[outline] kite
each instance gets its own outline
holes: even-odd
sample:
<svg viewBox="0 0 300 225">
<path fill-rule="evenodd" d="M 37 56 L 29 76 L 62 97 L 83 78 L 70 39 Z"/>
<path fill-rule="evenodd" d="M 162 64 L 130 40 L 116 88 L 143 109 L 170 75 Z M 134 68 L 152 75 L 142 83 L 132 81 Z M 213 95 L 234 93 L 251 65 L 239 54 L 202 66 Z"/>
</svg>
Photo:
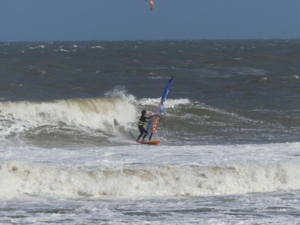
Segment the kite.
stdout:
<svg viewBox="0 0 300 225">
<path fill-rule="evenodd" d="M 150 5 L 150 9 L 151 11 L 154 7 L 154 2 L 151 0 L 146 0 L 144 1 L 149 1 L 149 2 L 151 6 Z"/>
</svg>

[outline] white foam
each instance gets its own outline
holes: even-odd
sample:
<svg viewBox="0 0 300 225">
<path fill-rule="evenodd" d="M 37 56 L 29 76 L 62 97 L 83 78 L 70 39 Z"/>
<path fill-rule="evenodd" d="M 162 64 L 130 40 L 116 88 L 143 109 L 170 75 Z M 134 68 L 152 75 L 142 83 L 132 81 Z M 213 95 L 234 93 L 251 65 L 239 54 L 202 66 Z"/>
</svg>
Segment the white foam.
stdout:
<svg viewBox="0 0 300 225">
<path fill-rule="evenodd" d="M 135 107 L 126 97 L 116 97 L 112 98 L 79 99 L 66 100 L 62 100 L 50 102 L 1 102 L 0 107 L 2 122 L 0 136 L 3 136 L 14 133 L 19 133 L 32 128 L 44 126 L 49 126 L 59 128 L 64 126 L 73 127 L 77 129 L 107 130 L 113 131 L 116 123 L 125 127 L 127 123 L 135 121 L 136 112 Z"/>
<path fill-rule="evenodd" d="M 37 194 L 41 195 L 46 194 L 78 197 L 83 196 L 101 197 L 102 196 L 127 196 L 125 197 L 140 196 L 150 197 L 159 196 L 209 196 L 239 194 L 243 194 L 257 192 L 267 192 L 293 190 L 298 190 L 300 186 L 299 164 L 288 163 L 240 165 L 229 167 L 182 167 L 166 165 L 162 166 L 124 166 L 121 168 L 78 168 L 74 167 L 60 168 L 53 168 L 40 165 L 11 161 L 2 165 L 0 177 L 2 187 L 0 188 L 2 197 L 13 196 L 17 194 Z"/>
<path fill-rule="evenodd" d="M 188 99 L 167 99 L 164 106 L 166 108 L 172 108 L 179 105 L 188 105 L 192 102 Z M 137 102 L 141 105 L 152 105 L 157 106 L 159 103 L 161 98 L 144 98 L 142 99 L 141 99 Z"/>
<path fill-rule="evenodd" d="M 67 52 L 71 52 L 68 50 L 67 50 L 60 48 L 62 49 L 56 50 L 55 51 Z"/>
<path fill-rule="evenodd" d="M 46 47 L 43 45 L 38 45 L 40 46 L 29 47 L 29 49 L 44 49 Z"/>
<path fill-rule="evenodd" d="M 105 49 L 101 46 L 93 46 L 89 48 L 96 49 Z"/>
<path fill-rule="evenodd" d="M 0 198 L 13 197 L 18 195 L 29 194 L 67 196 L 77 197 L 86 196 L 97 197 L 110 196 L 114 197 L 119 196 L 134 197 L 141 196 L 145 197 L 166 196 L 208 196 L 242 194 L 257 192 L 289 191 L 300 189 L 300 167 L 298 154 L 299 150 L 299 142 L 289 144 L 255 145 L 220 146 L 187 146 L 183 147 L 155 146 L 145 146 L 137 145 L 96 149 L 80 149 L 76 150 L 28 148 L 2 150 L 0 177 Z"/>
</svg>

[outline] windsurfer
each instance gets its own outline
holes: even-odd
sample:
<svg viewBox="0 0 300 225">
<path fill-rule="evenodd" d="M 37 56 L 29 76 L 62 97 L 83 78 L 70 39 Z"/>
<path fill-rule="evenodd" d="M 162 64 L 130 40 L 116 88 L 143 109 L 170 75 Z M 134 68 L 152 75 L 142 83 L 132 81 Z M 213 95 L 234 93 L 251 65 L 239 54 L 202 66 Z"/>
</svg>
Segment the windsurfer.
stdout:
<svg viewBox="0 0 300 225">
<path fill-rule="evenodd" d="M 138 128 L 140 132 L 140 134 L 137 139 L 136 141 L 138 142 L 141 137 L 143 136 L 142 140 L 144 140 L 148 134 L 148 133 L 145 127 L 144 126 L 145 123 L 149 122 L 149 121 L 152 117 L 153 116 L 147 117 L 146 114 L 147 116 L 147 112 L 148 111 L 144 110 L 141 112 L 141 116 L 140 119 L 138 123 Z"/>
</svg>

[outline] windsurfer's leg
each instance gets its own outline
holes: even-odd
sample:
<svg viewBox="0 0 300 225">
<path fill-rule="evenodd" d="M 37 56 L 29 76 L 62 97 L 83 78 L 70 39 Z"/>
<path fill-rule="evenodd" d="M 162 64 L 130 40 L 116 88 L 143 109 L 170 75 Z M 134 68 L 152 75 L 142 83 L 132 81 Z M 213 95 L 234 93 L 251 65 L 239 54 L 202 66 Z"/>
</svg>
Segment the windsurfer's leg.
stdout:
<svg viewBox="0 0 300 225">
<path fill-rule="evenodd" d="M 141 133 L 138 137 L 136 141 L 138 142 L 141 137 L 142 137 L 143 133 Z"/>
<path fill-rule="evenodd" d="M 143 141 L 145 139 L 148 134 L 147 130 L 144 128 L 143 129 L 143 134 L 144 132 Z"/>
<path fill-rule="evenodd" d="M 138 126 L 140 133 L 140 134 L 137 139 L 136 141 L 138 142 L 141 137 L 143 136 L 144 132 L 144 127 L 142 126 Z"/>
</svg>

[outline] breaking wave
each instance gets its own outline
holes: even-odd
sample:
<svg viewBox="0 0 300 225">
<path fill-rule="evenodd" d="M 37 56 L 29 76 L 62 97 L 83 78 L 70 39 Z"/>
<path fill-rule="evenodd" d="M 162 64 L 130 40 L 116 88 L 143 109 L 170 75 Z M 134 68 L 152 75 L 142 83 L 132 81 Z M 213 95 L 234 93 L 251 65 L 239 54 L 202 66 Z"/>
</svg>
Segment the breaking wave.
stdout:
<svg viewBox="0 0 300 225">
<path fill-rule="evenodd" d="M 300 186 L 299 164 L 287 163 L 282 162 L 274 164 L 256 164 L 236 165 L 228 167 L 220 167 L 216 166 L 208 167 L 182 167 L 166 165 L 162 165 L 157 167 L 143 166 L 130 166 L 119 168 L 103 168 L 99 167 L 95 168 L 79 168 L 75 167 L 59 168 L 47 167 L 43 165 L 33 164 L 17 161 L 10 161 L 1 165 L 0 174 L 0 180 L 1 198 L 13 197 L 24 194 L 35 195 L 53 195 L 69 197 L 86 197 L 123 196 L 127 197 L 138 196 L 148 197 L 159 196 L 206 196 L 225 195 L 242 194 L 258 192 L 267 192 L 293 190 L 298 190 Z"/>
</svg>

